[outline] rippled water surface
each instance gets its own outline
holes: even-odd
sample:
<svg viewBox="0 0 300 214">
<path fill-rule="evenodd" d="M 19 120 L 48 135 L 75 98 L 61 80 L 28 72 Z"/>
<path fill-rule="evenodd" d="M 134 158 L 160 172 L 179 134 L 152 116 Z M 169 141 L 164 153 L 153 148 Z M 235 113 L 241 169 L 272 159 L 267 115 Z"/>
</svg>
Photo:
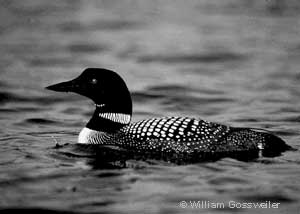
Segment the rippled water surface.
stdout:
<svg viewBox="0 0 300 214">
<path fill-rule="evenodd" d="M 77 95 L 55 93 L 44 90 L 44 86 L 76 77 L 85 67 L 103 67 L 117 71 L 126 81 L 133 97 L 134 107 L 134 121 L 155 116 L 180 115 L 197 117 L 234 126 L 265 128 L 276 133 L 292 146 L 299 149 L 300 97 L 300 5 L 295 1 L 246 1 L 241 0 L 221 1 L 146 1 L 115 0 L 91 1 L 28 1 L 10 1 L 0 0 L 0 193 L 0 207 L 8 212 L 29 210 L 34 211 L 89 213 L 203 213 L 241 212 L 246 213 L 299 213 L 300 187 L 300 164 L 299 151 L 289 151 L 276 158 L 261 158 L 246 163 L 227 158 L 214 162 L 183 165 L 179 166 L 161 161 L 148 160 L 144 161 L 132 160 L 112 166 L 98 163 L 92 148 L 82 148 L 76 144 L 78 133 L 90 117 L 94 108 L 91 101 Z M 229 201 L 253 203 L 269 202 L 280 203 L 278 208 L 250 208 L 238 209 L 229 207 Z M 191 207 L 190 201 L 225 203 L 225 208 L 219 209 L 203 207 L 197 209 Z M 187 201 L 187 208 L 179 207 L 181 201 Z"/>
</svg>

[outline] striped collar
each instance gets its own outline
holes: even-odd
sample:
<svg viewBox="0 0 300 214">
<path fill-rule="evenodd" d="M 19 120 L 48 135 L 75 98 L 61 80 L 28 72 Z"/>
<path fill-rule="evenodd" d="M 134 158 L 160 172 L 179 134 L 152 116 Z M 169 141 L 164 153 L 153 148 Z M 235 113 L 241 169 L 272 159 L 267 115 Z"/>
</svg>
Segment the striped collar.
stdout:
<svg viewBox="0 0 300 214">
<path fill-rule="evenodd" d="M 119 113 L 99 113 L 99 116 L 106 119 L 111 120 L 111 121 L 123 124 L 129 124 L 131 120 L 131 115 L 127 114 Z"/>
</svg>

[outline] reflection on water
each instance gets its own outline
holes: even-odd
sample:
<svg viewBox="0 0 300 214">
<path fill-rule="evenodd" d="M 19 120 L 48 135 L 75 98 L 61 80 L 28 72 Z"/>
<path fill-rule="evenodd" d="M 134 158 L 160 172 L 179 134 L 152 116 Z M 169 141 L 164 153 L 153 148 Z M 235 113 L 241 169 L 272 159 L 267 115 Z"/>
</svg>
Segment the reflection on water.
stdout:
<svg viewBox="0 0 300 214">
<path fill-rule="evenodd" d="M 236 0 L 228 1 L 131 1 L 127 0 L 77 1 L 11 1 L 1 0 L 0 5 L 0 125 L 0 187 L 1 193 L 0 208 L 7 212 L 92 213 L 134 213 L 149 212 L 156 213 L 185 212 L 199 213 L 199 209 L 178 207 L 180 201 L 195 201 L 227 202 L 231 200 L 243 202 L 263 202 L 268 201 L 280 203 L 279 209 L 256 209 L 255 212 L 281 213 L 285 212 L 294 213 L 299 210 L 299 151 L 287 152 L 277 158 L 262 158 L 249 162 L 242 162 L 228 158 L 213 162 L 184 165 L 180 166 L 162 161 L 148 160 L 136 160 L 122 161 L 123 152 L 115 148 L 102 148 L 100 157 L 96 148 L 74 145 L 79 132 L 94 111 L 91 102 L 82 97 L 48 92 L 43 88 L 52 83 L 70 79 L 87 67 L 102 67 L 115 70 L 125 79 L 132 93 L 134 104 L 134 121 L 155 116 L 179 115 L 192 116 L 235 126 L 266 128 L 276 133 L 295 148 L 299 148 L 299 101 L 300 39 L 299 4 L 297 0 L 283 1 Z M 201 209 L 201 212 L 214 213 L 217 209 Z M 241 211 L 227 207 L 222 211 Z M 242 209 L 246 213 L 253 213 L 253 209 Z"/>
</svg>

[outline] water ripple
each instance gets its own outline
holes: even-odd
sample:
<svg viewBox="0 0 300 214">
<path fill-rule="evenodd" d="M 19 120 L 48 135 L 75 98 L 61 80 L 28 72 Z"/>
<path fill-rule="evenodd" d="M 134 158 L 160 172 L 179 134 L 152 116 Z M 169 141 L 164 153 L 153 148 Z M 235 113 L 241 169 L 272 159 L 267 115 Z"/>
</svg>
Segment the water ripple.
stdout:
<svg viewBox="0 0 300 214">
<path fill-rule="evenodd" d="M 261 193 L 259 194 L 250 194 L 246 196 L 240 196 L 238 197 L 242 200 L 254 202 L 270 201 L 275 202 L 286 203 L 290 203 L 295 201 L 296 200 L 289 197 L 284 195 L 284 194 L 273 193 L 267 194 L 269 193 Z"/>
<path fill-rule="evenodd" d="M 118 31 L 123 30 L 128 30 L 138 28 L 140 25 L 140 23 L 135 21 L 123 20 L 97 20 L 89 24 L 85 24 L 78 22 L 75 21 L 67 22 L 60 24 L 59 28 L 64 32 L 80 32 L 98 30 Z"/>
<path fill-rule="evenodd" d="M 58 124 L 57 122 L 49 119 L 39 118 L 28 118 L 30 119 L 26 119 L 24 122 L 25 124 L 29 123 L 30 124 L 36 124 L 49 125 L 53 125 Z"/>
<path fill-rule="evenodd" d="M 95 53 L 102 52 L 108 49 L 107 48 L 107 47 L 103 45 L 88 43 L 74 43 L 72 44 L 71 44 L 67 47 L 70 52 L 73 53 L 84 53 L 82 54 L 89 53 Z"/>
<path fill-rule="evenodd" d="M 228 53 L 224 52 L 225 53 L 219 52 L 221 53 L 199 54 L 189 54 L 179 55 L 181 54 L 173 55 L 162 55 L 158 54 L 152 55 L 141 55 L 137 57 L 138 62 L 145 63 L 150 63 L 154 62 L 171 64 L 172 63 L 222 63 L 226 62 L 243 61 L 247 59 L 247 55 L 238 54 L 227 52 Z"/>
</svg>

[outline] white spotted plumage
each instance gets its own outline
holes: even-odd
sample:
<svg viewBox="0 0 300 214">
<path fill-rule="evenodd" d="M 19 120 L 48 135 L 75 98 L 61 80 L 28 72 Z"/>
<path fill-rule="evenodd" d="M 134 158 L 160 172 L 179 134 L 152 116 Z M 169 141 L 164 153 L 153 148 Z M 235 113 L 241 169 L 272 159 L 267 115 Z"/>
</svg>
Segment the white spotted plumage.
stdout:
<svg viewBox="0 0 300 214">
<path fill-rule="evenodd" d="M 153 150 L 174 151 L 184 151 L 189 152 L 195 150 L 199 150 L 209 147 L 212 142 L 210 139 L 212 134 L 214 133 L 213 137 L 219 140 L 222 138 L 223 134 L 229 131 L 229 127 L 215 124 L 200 120 L 184 117 L 165 117 L 161 118 L 154 118 L 127 125 L 122 128 L 114 134 L 107 134 L 109 133 L 95 131 L 84 128 L 79 136 L 79 142 L 82 143 L 105 144 L 113 140 L 118 145 L 124 147 L 137 147 L 141 150 L 145 150 L 149 149 Z M 120 121 L 120 115 L 116 116 L 111 114 L 102 114 L 102 116 L 111 120 L 116 120 Z"/>
</svg>

